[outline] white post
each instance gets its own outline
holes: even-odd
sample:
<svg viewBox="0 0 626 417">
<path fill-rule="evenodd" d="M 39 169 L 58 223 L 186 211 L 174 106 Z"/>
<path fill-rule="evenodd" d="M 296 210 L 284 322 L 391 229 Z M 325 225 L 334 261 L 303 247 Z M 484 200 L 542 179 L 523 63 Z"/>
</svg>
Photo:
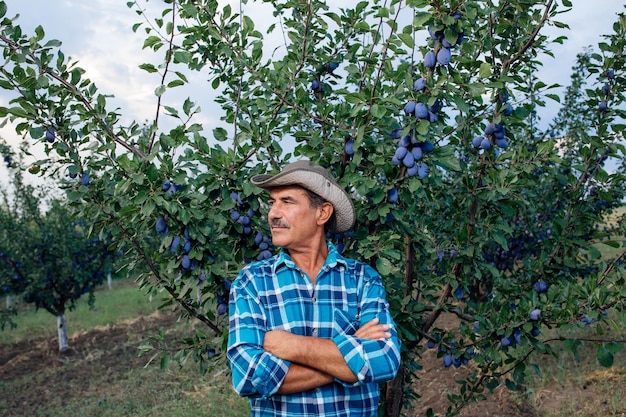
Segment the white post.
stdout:
<svg viewBox="0 0 626 417">
<path fill-rule="evenodd" d="M 203 281 L 199 281 L 197 287 L 197 301 L 199 306 L 203 305 L 202 304 L 202 295 Z"/>
<path fill-rule="evenodd" d="M 62 314 L 57 316 L 58 339 L 59 345 L 59 352 L 63 353 L 69 349 L 66 325 L 66 319 L 64 314 Z"/>
<path fill-rule="evenodd" d="M 112 280 L 112 275 L 110 270 L 108 271 L 107 272 L 107 279 L 108 289 L 111 290 L 113 285 Z"/>
<path fill-rule="evenodd" d="M 12 298 L 11 294 L 7 294 L 6 297 L 6 309 L 11 308 L 12 304 Z"/>
</svg>

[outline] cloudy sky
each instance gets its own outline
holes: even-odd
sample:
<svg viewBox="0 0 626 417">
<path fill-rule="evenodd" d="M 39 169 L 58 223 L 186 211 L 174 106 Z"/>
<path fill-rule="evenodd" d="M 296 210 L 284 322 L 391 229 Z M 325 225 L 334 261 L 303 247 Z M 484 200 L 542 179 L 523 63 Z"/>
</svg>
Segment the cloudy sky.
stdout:
<svg viewBox="0 0 626 417">
<path fill-rule="evenodd" d="M 87 76 L 96 83 L 101 92 L 114 95 L 113 103 L 121 109 L 126 121 L 135 120 L 142 122 L 153 118 L 156 110 L 154 91 L 159 82 L 157 75 L 149 75 L 136 67 L 143 62 L 157 62 L 159 57 L 141 49 L 144 33 L 133 33 L 130 26 L 142 20 L 132 9 L 127 8 L 127 0 L 7 0 L 9 16 L 20 15 L 18 22 L 25 33 L 32 33 L 36 25 L 42 25 L 48 39 L 57 39 L 63 42 L 62 49 L 66 55 L 78 60 L 80 66 L 87 70 Z M 554 45 L 553 49 L 556 59 L 547 58 L 539 76 L 549 84 L 554 83 L 568 84 L 572 66 L 576 56 L 584 47 L 597 44 L 603 34 L 612 33 L 611 26 L 616 19 L 616 13 L 624 11 L 624 0 L 573 0 L 573 10 L 561 16 L 559 20 L 568 24 L 571 30 L 564 33 L 570 38 L 562 45 Z M 202 100 L 203 111 L 198 121 L 210 130 L 219 124 L 218 107 L 211 111 L 211 92 L 203 81 L 201 74 L 196 74 L 198 84 L 192 83 L 192 87 L 203 86 L 207 91 L 193 91 L 197 100 Z M 245 13 L 265 23 L 272 18 L 258 19 L 263 14 L 254 8 L 258 6 L 251 3 L 243 6 Z M 138 4 L 153 10 L 160 10 L 163 4 L 161 0 L 140 0 Z M 558 108 L 554 106 L 544 110 L 544 120 L 549 121 Z M 5 92 L 0 91 L 0 105 L 6 105 L 7 97 Z M 238 10 L 240 2 L 232 0 L 221 0 L 233 2 L 233 10 Z M 5 138 L 9 134 L 5 129 L 1 133 Z M 549 28 L 547 33 L 558 33 Z"/>
</svg>

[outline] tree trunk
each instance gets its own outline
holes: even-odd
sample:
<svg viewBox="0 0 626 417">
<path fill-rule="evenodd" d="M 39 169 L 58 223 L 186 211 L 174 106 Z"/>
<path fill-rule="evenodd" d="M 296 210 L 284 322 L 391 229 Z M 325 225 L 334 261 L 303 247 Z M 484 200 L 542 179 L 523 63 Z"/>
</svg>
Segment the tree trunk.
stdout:
<svg viewBox="0 0 626 417">
<path fill-rule="evenodd" d="M 385 407 L 384 414 L 385 417 L 400 417 L 402 409 L 403 399 L 404 365 L 400 365 L 397 376 L 393 380 L 386 383 Z"/>
<path fill-rule="evenodd" d="M 68 339 L 67 335 L 65 314 L 61 314 L 57 316 L 58 339 L 59 345 L 59 352 L 63 353 L 69 349 Z"/>
<path fill-rule="evenodd" d="M 197 301 L 199 306 L 203 305 L 202 304 L 202 293 L 203 283 L 201 280 L 198 284 L 197 289 Z"/>
</svg>

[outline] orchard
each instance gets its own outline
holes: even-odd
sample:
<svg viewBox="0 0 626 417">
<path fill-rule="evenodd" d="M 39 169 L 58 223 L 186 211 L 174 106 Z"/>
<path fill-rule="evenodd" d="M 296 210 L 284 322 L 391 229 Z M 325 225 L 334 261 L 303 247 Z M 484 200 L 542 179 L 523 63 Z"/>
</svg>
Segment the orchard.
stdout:
<svg viewBox="0 0 626 417">
<path fill-rule="evenodd" d="M 93 238 L 109 236 L 142 289 L 153 295 L 166 294 L 163 305 L 176 307 L 183 316 L 202 322 L 207 331 L 194 333 L 180 353 L 162 352 L 179 360 L 194 357 L 203 371 L 226 361 L 222 350 L 228 319 L 225 308 L 229 287 L 242 265 L 275 254 L 266 225 L 266 196 L 248 181 L 254 175 L 274 171 L 296 159 L 309 159 L 329 168 L 354 199 L 358 221 L 350 233 L 327 236 L 348 256 L 366 261 L 382 275 L 403 345 L 404 366 L 399 376 L 384 388 L 380 415 L 397 416 L 410 411 L 402 408 L 419 396 L 420 381 L 415 381 L 424 349 L 435 348 L 442 367 L 472 367 L 468 377 L 451 390 L 449 415 L 503 383 L 512 390 L 523 385 L 531 370 L 530 353 L 554 353 L 555 332 L 574 326 L 596 326 L 599 365 L 610 366 L 622 345 L 601 335 L 603 325 L 624 325 L 625 290 L 622 242 L 612 238 L 624 235 L 623 222 L 606 223 L 606 218 L 624 199 L 624 107 L 626 15 L 616 14 L 612 30 L 595 49 L 582 50 L 563 98 L 536 75 L 551 47 L 564 39 L 545 35 L 547 26 L 565 28 L 558 18 L 572 6 L 569 0 L 343 2 L 341 8 L 319 1 L 265 1 L 275 19 L 267 31 L 256 28 L 254 18 L 215 1 L 167 0 L 160 15 L 151 18 L 139 2 L 127 2 L 140 21 L 131 29 L 145 37 L 144 49 L 154 51 L 154 62 L 136 63 L 154 83 L 157 112 L 149 122 L 122 124 L 122 115 L 108 104 L 109 92 L 100 91 L 79 64 L 64 56 L 58 41 L 46 38 L 44 26 L 27 35 L 0 0 L 1 87 L 13 96 L 9 105 L 0 109 L 0 118 L 13 123 L 24 143 L 43 146 L 46 156 L 31 164 L 29 172 L 58 180 L 67 191 L 67 201 L 93 222 Z M 207 81 L 193 90 L 217 90 L 221 125 L 209 131 L 196 120 L 201 111 L 195 97 L 168 104 L 168 92 L 185 87 L 196 71 Z M 548 103 L 562 106 L 557 117 L 541 130 L 541 113 Z M 443 312 L 457 316 L 457 328 L 444 330 L 438 323 Z M 283 33 L 283 43 L 270 53 L 267 48 L 272 31 Z M 602 256 L 604 246 L 615 249 L 616 255 Z"/>
</svg>

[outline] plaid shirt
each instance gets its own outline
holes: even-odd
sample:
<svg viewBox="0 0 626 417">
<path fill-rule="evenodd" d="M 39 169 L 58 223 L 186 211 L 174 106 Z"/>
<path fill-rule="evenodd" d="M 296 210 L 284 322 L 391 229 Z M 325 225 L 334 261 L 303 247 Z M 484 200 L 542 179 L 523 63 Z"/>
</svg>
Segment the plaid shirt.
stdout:
<svg viewBox="0 0 626 417">
<path fill-rule="evenodd" d="M 314 287 L 304 272 L 294 264 L 285 250 L 272 258 L 247 265 L 232 284 L 229 303 L 230 315 L 228 346 L 228 358 L 231 364 L 234 389 L 241 395 L 250 397 L 253 417 L 278 416 L 289 417 L 316 416 L 355 417 L 376 416 L 379 400 L 379 383 L 393 379 L 400 365 L 400 344 L 389 309 L 381 279 L 377 272 L 366 264 L 342 257 L 332 244 L 328 243 L 328 256 L 316 279 Z M 335 342 L 350 368 L 359 380 L 355 383 L 347 383 L 339 380 L 315 389 L 288 395 L 276 394 L 288 371 L 290 362 L 278 358 L 263 350 L 264 332 L 278 329 L 288 331 L 294 334 L 331 339 Z M 386 340 L 366 340 L 352 336 L 358 328 L 377 316 L 381 323 L 392 324 L 392 337 Z"/>
</svg>

